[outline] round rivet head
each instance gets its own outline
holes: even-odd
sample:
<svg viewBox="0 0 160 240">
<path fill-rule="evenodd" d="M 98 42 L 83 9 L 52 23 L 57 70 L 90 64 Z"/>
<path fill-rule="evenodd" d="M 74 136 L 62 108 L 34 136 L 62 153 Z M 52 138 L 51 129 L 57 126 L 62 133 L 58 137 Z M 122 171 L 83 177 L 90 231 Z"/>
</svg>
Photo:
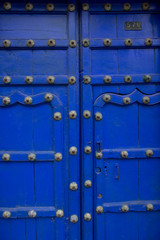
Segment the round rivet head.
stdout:
<svg viewBox="0 0 160 240">
<path fill-rule="evenodd" d="M 107 83 L 111 83 L 112 79 L 110 75 L 109 77 L 108 75 L 104 77 L 104 82 Z"/>
<path fill-rule="evenodd" d="M 146 40 L 145 38 L 145 45 L 147 46 L 151 46 L 153 42 L 151 38 L 147 38 Z"/>
<path fill-rule="evenodd" d="M 111 100 L 111 96 L 109 94 L 105 94 L 103 97 L 103 101 L 105 102 L 109 102 Z"/>
<path fill-rule="evenodd" d="M 111 11 L 112 5 L 110 3 L 106 3 L 104 6 L 104 9 L 107 11 Z"/>
<path fill-rule="evenodd" d="M 121 209 L 123 213 L 124 212 L 128 212 L 129 210 L 129 209 L 128 205 L 123 205 Z"/>
<path fill-rule="evenodd" d="M 28 156 L 28 160 L 31 161 L 35 161 L 36 159 L 36 155 L 34 153 L 30 153 Z"/>
<path fill-rule="evenodd" d="M 75 11 L 75 5 L 73 4 L 69 4 L 68 6 L 68 10 L 72 12 Z"/>
<path fill-rule="evenodd" d="M 84 220 L 86 221 L 90 221 L 91 219 L 91 214 L 89 213 L 85 213 L 84 216 Z"/>
<path fill-rule="evenodd" d="M 72 76 L 71 77 L 70 76 L 68 80 L 69 84 L 71 84 L 72 85 L 76 83 L 76 77 Z"/>
<path fill-rule="evenodd" d="M 55 9 L 54 4 L 50 3 L 49 2 L 46 6 L 46 9 L 49 11 L 53 11 Z"/>
<path fill-rule="evenodd" d="M 90 43 L 89 40 L 90 39 L 83 39 L 82 44 L 84 47 L 88 47 Z"/>
<path fill-rule="evenodd" d="M 33 40 L 31 39 L 30 38 L 27 42 L 27 46 L 29 47 L 33 47 L 35 44 Z"/>
<path fill-rule="evenodd" d="M 83 117 L 87 119 L 91 117 L 91 112 L 87 110 L 86 109 L 83 113 Z"/>
<path fill-rule="evenodd" d="M 144 82 L 151 82 L 151 76 L 149 75 L 145 75 L 144 78 Z"/>
<path fill-rule="evenodd" d="M 70 147 L 69 152 L 71 155 L 76 155 L 77 153 L 77 148 L 75 147 Z"/>
<path fill-rule="evenodd" d="M 75 223 L 79 222 L 78 221 L 78 216 L 76 215 L 72 215 L 70 218 L 70 222 Z"/>
<path fill-rule="evenodd" d="M 6 219 L 11 217 L 11 212 L 9 211 L 4 211 L 3 214 L 3 218 L 7 218 Z"/>
<path fill-rule="evenodd" d="M 90 180 L 86 180 L 84 183 L 84 185 L 86 188 L 90 188 L 92 186 L 92 182 Z"/>
<path fill-rule="evenodd" d="M 9 105 L 11 101 L 9 97 L 4 97 L 3 100 L 3 104 L 5 105 Z"/>
<path fill-rule="evenodd" d="M 125 45 L 128 46 L 132 46 L 132 40 L 130 39 L 125 39 Z"/>
<path fill-rule="evenodd" d="M 103 207 L 101 206 L 97 206 L 96 211 L 98 214 L 104 213 L 103 212 Z"/>
<path fill-rule="evenodd" d="M 77 115 L 76 111 L 70 111 L 69 114 L 69 118 L 72 119 L 76 119 Z"/>
<path fill-rule="evenodd" d="M 131 4 L 130 3 L 126 3 L 123 5 L 123 9 L 126 11 L 129 11 L 131 8 Z"/>
<path fill-rule="evenodd" d="M 63 210 L 57 210 L 56 213 L 56 217 L 61 218 L 65 215 L 64 214 Z"/>
<path fill-rule="evenodd" d="M 53 76 L 48 76 L 47 78 L 47 82 L 50 84 L 54 84 L 55 80 L 55 77 Z"/>
<path fill-rule="evenodd" d="M 142 9 L 145 11 L 147 11 L 150 7 L 149 3 L 146 2 L 142 4 Z"/>
<path fill-rule="evenodd" d="M 28 212 L 28 216 L 31 218 L 35 218 L 37 215 L 37 213 L 33 210 L 32 210 Z"/>
<path fill-rule="evenodd" d="M 84 76 L 83 78 L 83 82 L 84 84 L 88 84 L 92 81 L 91 80 L 90 76 Z"/>
<path fill-rule="evenodd" d="M 151 150 L 147 150 L 146 153 L 147 158 L 148 157 L 152 157 L 153 155 L 153 151 Z"/>
<path fill-rule="evenodd" d="M 54 112 L 54 118 L 57 122 L 58 121 L 62 119 L 62 116 L 60 112 L 56 112 L 55 114 Z"/>
<path fill-rule="evenodd" d="M 77 44 L 75 40 L 71 40 L 69 41 L 69 45 L 71 48 L 75 48 Z"/>
<path fill-rule="evenodd" d="M 10 10 L 11 8 L 11 3 L 10 2 L 6 2 L 3 4 L 3 8 L 6 10 Z"/>
<path fill-rule="evenodd" d="M 33 77 L 29 76 L 26 76 L 25 81 L 27 84 L 32 84 L 33 80 Z"/>
<path fill-rule="evenodd" d="M 146 96 L 144 98 L 143 96 L 142 102 L 145 104 L 149 104 L 150 102 L 150 98 Z"/>
<path fill-rule="evenodd" d="M 55 156 L 55 160 L 57 161 L 61 161 L 62 159 L 62 154 L 60 153 L 56 153 Z"/>
<path fill-rule="evenodd" d="M 9 40 L 4 40 L 3 42 L 3 46 L 7 48 L 11 46 L 11 41 Z"/>
<path fill-rule="evenodd" d="M 75 191 L 78 189 L 78 184 L 76 182 L 72 182 L 72 184 L 71 182 L 69 186 L 70 190 Z"/>
<path fill-rule="evenodd" d="M 6 85 L 7 84 L 11 83 L 11 77 L 7 76 L 6 75 L 3 79 L 3 81 Z"/>
<path fill-rule="evenodd" d="M 2 156 L 3 161 L 9 161 L 10 159 L 10 154 L 6 153 L 5 152 Z"/>
<path fill-rule="evenodd" d="M 56 45 L 56 41 L 53 39 L 49 39 L 48 42 L 48 46 L 53 47 Z"/>
<path fill-rule="evenodd" d="M 47 102 L 51 102 L 53 99 L 53 95 L 51 93 L 47 93 L 46 95 L 45 93 L 45 99 Z"/>
<path fill-rule="evenodd" d="M 131 103 L 131 99 L 129 97 L 125 97 L 124 99 L 123 97 L 123 102 L 126 106 L 127 105 Z"/>
<path fill-rule="evenodd" d="M 104 39 L 103 42 L 104 46 L 105 46 L 109 47 L 111 44 L 111 40 L 109 39 Z"/>
<path fill-rule="evenodd" d="M 84 149 L 84 151 L 86 154 L 90 154 L 91 152 L 91 147 L 90 146 L 86 146 Z"/>
<path fill-rule="evenodd" d="M 147 204 L 146 208 L 148 212 L 149 211 L 152 211 L 154 208 L 153 204 Z"/>
<path fill-rule="evenodd" d="M 95 120 L 99 121 L 102 120 L 102 114 L 99 112 L 98 111 L 95 115 Z"/>
<path fill-rule="evenodd" d="M 31 11 L 33 8 L 33 4 L 29 3 L 27 3 L 25 7 L 25 8 L 27 11 Z"/>
<path fill-rule="evenodd" d="M 87 3 L 83 3 L 82 6 L 83 11 L 88 11 L 89 9 L 89 4 Z"/>
<path fill-rule="evenodd" d="M 132 77 L 129 75 L 128 75 L 124 77 L 124 81 L 127 83 L 133 82 L 132 81 Z"/>
<path fill-rule="evenodd" d="M 103 156 L 102 152 L 96 152 L 96 157 L 97 159 L 101 159 Z"/>
<path fill-rule="evenodd" d="M 128 152 L 126 151 L 122 151 L 121 154 L 122 159 L 123 158 L 127 158 L 128 156 Z"/>
<path fill-rule="evenodd" d="M 29 104 L 27 105 L 32 104 L 32 98 L 28 96 L 27 97 L 26 96 L 24 100 L 25 104 Z"/>
</svg>

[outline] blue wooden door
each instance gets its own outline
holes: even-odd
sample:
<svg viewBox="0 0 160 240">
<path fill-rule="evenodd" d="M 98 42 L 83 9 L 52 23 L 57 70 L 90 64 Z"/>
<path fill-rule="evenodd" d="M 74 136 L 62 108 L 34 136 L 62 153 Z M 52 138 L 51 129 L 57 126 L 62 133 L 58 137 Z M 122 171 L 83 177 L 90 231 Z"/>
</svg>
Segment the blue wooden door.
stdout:
<svg viewBox="0 0 160 240">
<path fill-rule="evenodd" d="M 0 240 L 49 240 L 80 239 L 80 193 L 79 142 L 79 132 L 78 73 L 77 8 L 73 0 L 71 4 L 47 4 L 3 3 L 0 7 L 0 121 Z"/>
<path fill-rule="evenodd" d="M 123 0 L 118 3 L 100 4 L 97 0 L 91 3 L 82 5 L 81 27 L 82 31 L 81 41 L 82 71 L 81 79 L 82 87 L 82 107 L 81 111 L 82 119 L 82 153 L 83 157 L 82 166 L 82 175 L 83 179 L 82 190 L 82 239 L 111 240 L 143 240 L 160 239 L 159 223 L 160 219 L 160 124 L 160 88 L 159 84 L 160 80 L 160 7 L 152 3 L 129 3 L 123 4 Z"/>
</svg>

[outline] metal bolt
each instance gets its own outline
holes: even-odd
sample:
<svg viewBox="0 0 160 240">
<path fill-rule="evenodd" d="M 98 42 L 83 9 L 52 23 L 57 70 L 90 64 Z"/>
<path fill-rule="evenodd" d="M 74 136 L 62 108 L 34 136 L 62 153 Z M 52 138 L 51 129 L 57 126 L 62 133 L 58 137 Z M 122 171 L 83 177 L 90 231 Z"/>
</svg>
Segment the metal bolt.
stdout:
<svg viewBox="0 0 160 240">
<path fill-rule="evenodd" d="M 86 154 L 90 154 L 91 152 L 91 147 L 90 146 L 86 146 L 84 149 L 84 151 Z"/>
<path fill-rule="evenodd" d="M 68 6 L 68 10 L 72 12 L 75 11 L 75 5 L 73 4 L 69 4 Z"/>
<path fill-rule="evenodd" d="M 4 211 L 3 213 L 3 217 L 6 218 L 6 219 L 11 217 L 11 212 L 9 211 Z"/>
<path fill-rule="evenodd" d="M 132 81 L 132 77 L 129 75 L 128 75 L 124 77 L 124 81 L 127 83 L 133 82 Z"/>
<path fill-rule="evenodd" d="M 99 112 L 98 111 L 95 115 L 95 119 L 98 121 L 102 120 L 102 114 Z"/>
<path fill-rule="evenodd" d="M 55 80 L 55 77 L 53 76 L 48 76 L 47 78 L 47 82 L 50 84 L 54 84 Z"/>
<path fill-rule="evenodd" d="M 91 214 L 90 213 L 86 213 L 85 215 L 84 213 L 84 220 L 86 221 L 90 221 L 91 219 Z"/>
<path fill-rule="evenodd" d="M 90 39 L 83 39 L 82 44 L 84 47 L 88 47 L 90 43 L 89 40 Z"/>
<path fill-rule="evenodd" d="M 149 3 L 146 2 L 142 4 L 142 9 L 145 11 L 147 11 L 150 7 Z"/>
<path fill-rule="evenodd" d="M 25 96 L 24 102 L 29 105 L 30 104 L 32 104 L 32 98 L 28 96 L 26 98 Z"/>
<path fill-rule="evenodd" d="M 4 40 L 3 42 L 3 46 L 7 48 L 11 46 L 11 41 L 9 40 Z"/>
<path fill-rule="evenodd" d="M 78 221 L 78 216 L 76 215 L 72 215 L 70 218 L 70 222 L 75 223 L 79 222 Z"/>
<path fill-rule="evenodd" d="M 10 2 L 6 2 L 3 4 L 3 8 L 6 10 L 10 10 L 11 8 L 11 3 Z"/>
<path fill-rule="evenodd" d="M 7 76 L 6 75 L 3 79 L 3 81 L 5 84 L 9 84 L 11 81 L 11 77 Z"/>
<path fill-rule="evenodd" d="M 102 152 L 96 152 L 96 157 L 97 159 L 101 159 L 103 156 Z"/>
<path fill-rule="evenodd" d="M 83 81 L 85 84 L 89 84 L 91 82 L 91 78 L 89 76 L 85 76 L 83 77 Z"/>
<path fill-rule="evenodd" d="M 75 191 L 78 189 L 78 184 L 76 182 L 72 182 L 72 184 L 71 182 L 69 186 L 70 190 Z"/>
<path fill-rule="evenodd" d="M 53 11 L 55 9 L 54 4 L 50 3 L 49 2 L 46 6 L 46 9 L 49 11 Z"/>
<path fill-rule="evenodd" d="M 111 96 L 109 94 L 105 94 L 103 97 L 103 101 L 105 102 L 109 102 L 111 100 Z"/>
<path fill-rule="evenodd" d="M 31 218 L 35 218 L 37 215 L 37 213 L 33 210 L 32 210 L 28 212 L 28 216 Z"/>
<path fill-rule="evenodd" d="M 75 40 L 71 40 L 69 41 L 69 45 L 71 48 L 75 48 L 77 44 Z"/>
<path fill-rule="evenodd" d="M 153 155 L 153 151 L 151 150 L 147 150 L 146 153 L 147 158 L 148 157 L 152 157 Z"/>
<path fill-rule="evenodd" d="M 4 97 L 3 100 L 3 104 L 5 105 L 9 105 L 11 101 L 9 97 Z"/>
<path fill-rule="evenodd" d="M 27 11 L 29 11 L 33 9 L 33 4 L 29 3 L 27 3 L 25 7 Z"/>
<path fill-rule="evenodd" d="M 146 96 L 144 98 L 143 96 L 142 102 L 145 104 L 149 104 L 150 102 L 150 98 Z"/>
<path fill-rule="evenodd" d="M 108 75 L 104 77 L 104 82 L 107 83 L 111 83 L 112 79 L 110 75 L 109 77 Z"/>
<path fill-rule="evenodd" d="M 45 94 L 45 99 L 47 102 L 51 102 L 53 99 L 53 94 L 49 93 Z"/>
<path fill-rule="evenodd" d="M 10 154 L 6 153 L 5 152 L 2 156 L 3 161 L 9 161 L 10 159 Z"/>
<path fill-rule="evenodd" d="M 75 111 L 70 111 L 69 114 L 69 118 L 72 119 L 76 119 L 77 115 L 77 112 Z"/>
<path fill-rule="evenodd" d="M 104 39 L 103 42 L 104 46 L 108 46 L 107 47 L 111 45 L 111 40 L 109 39 Z"/>
<path fill-rule="evenodd" d="M 125 45 L 128 46 L 132 46 L 132 40 L 130 39 L 125 39 Z"/>
<path fill-rule="evenodd" d="M 127 158 L 128 156 L 128 152 L 126 151 L 122 151 L 121 154 L 122 159 L 123 158 Z"/>
<path fill-rule="evenodd" d="M 97 206 L 96 211 L 98 214 L 104 213 L 103 212 L 103 207 L 101 206 Z"/>
<path fill-rule="evenodd" d="M 92 186 L 92 182 L 90 180 L 86 180 L 84 183 L 84 185 L 86 188 L 90 188 Z"/>
<path fill-rule="evenodd" d="M 65 215 L 64 214 L 63 210 L 57 210 L 56 213 L 56 217 L 61 218 Z"/>
<path fill-rule="evenodd" d="M 48 46 L 53 47 L 56 45 L 56 41 L 53 39 L 49 39 L 48 42 Z"/>
<path fill-rule="evenodd" d="M 86 109 L 83 113 L 83 117 L 87 119 L 91 117 L 91 112 L 87 110 Z"/>
<path fill-rule="evenodd" d="M 154 208 L 153 204 L 147 204 L 146 208 L 148 212 L 149 211 L 152 211 Z"/>
<path fill-rule="evenodd" d="M 126 3 L 123 5 L 123 9 L 126 11 L 129 11 L 131 8 L 131 4 L 130 3 Z"/>
<path fill-rule="evenodd" d="M 70 147 L 69 152 L 71 155 L 76 155 L 77 153 L 77 148 L 75 147 Z"/>
<path fill-rule="evenodd" d="M 129 209 L 128 205 L 123 205 L 121 209 L 123 213 L 124 212 L 128 212 L 129 210 Z"/>
<path fill-rule="evenodd" d="M 62 119 L 62 116 L 60 112 L 56 112 L 55 114 L 54 112 L 54 119 L 58 121 Z"/>
<path fill-rule="evenodd" d="M 145 75 L 144 78 L 144 82 L 150 82 L 151 80 L 151 76 L 149 75 Z"/>
<path fill-rule="evenodd" d="M 76 83 L 76 77 L 72 76 L 68 78 L 70 79 L 68 81 L 70 82 L 68 83 L 72 85 Z"/>
<path fill-rule="evenodd" d="M 112 5 L 109 3 L 108 3 L 104 5 L 104 9 L 107 11 L 111 11 Z"/>
<path fill-rule="evenodd" d="M 125 97 L 124 99 L 123 97 L 123 102 L 126 106 L 127 105 L 131 103 L 131 99 L 129 97 Z"/>
<path fill-rule="evenodd" d="M 55 156 L 55 160 L 57 161 L 61 161 L 62 159 L 62 154 L 60 153 L 56 153 Z"/>
<path fill-rule="evenodd" d="M 29 47 L 33 47 L 35 44 L 33 40 L 32 39 L 28 39 L 30 40 L 27 40 L 27 46 Z"/>
<path fill-rule="evenodd" d="M 89 4 L 87 3 L 83 3 L 82 6 L 83 11 L 88 11 L 89 9 Z"/>
<path fill-rule="evenodd" d="M 27 84 L 31 84 L 33 81 L 33 77 L 29 76 L 28 75 L 25 79 L 25 81 Z"/>
<path fill-rule="evenodd" d="M 153 42 L 151 38 L 147 38 L 145 41 L 145 45 L 147 46 L 151 46 Z"/>
<path fill-rule="evenodd" d="M 28 156 L 28 160 L 31 161 L 35 161 L 36 159 L 36 154 L 32 153 L 31 152 Z"/>
</svg>

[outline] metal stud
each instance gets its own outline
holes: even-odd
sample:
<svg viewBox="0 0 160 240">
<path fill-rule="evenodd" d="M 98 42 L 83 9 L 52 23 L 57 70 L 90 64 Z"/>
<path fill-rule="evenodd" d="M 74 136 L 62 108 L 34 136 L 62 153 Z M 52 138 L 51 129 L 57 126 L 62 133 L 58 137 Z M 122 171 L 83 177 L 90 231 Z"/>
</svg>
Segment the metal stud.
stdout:
<svg viewBox="0 0 160 240">
<path fill-rule="evenodd" d="M 142 9 L 145 11 L 147 11 L 150 7 L 149 3 L 146 2 L 142 4 Z"/>
<path fill-rule="evenodd" d="M 104 77 L 104 82 L 107 83 L 111 83 L 112 79 L 110 75 L 109 77 L 108 75 Z"/>
<path fill-rule="evenodd" d="M 3 214 L 3 218 L 7 218 L 6 219 L 11 217 L 11 212 L 9 211 L 4 211 Z"/>
<path fill-rule="evenodd" d="M 127 83 L 133 82 L 132 81 L 132 77 L 129 75 L 128 75 L 124 77 L 124 81 Z"/>
<path fill-rule="evenodd" d="M 86 188 L 90 188 L 92 186 L 92 182 L 90 180 L 86 180 L 84 183 L 84 185 Z"/>
<path fill-rule="evenodd" d="M 147 38 L 146 40 L 145 38 L 145 45 L 147 46 L 151 46 L 153 42 L 151 38 Z"/>
<path fill-rule="evenodd" d="M 38 215 L 37 214 L 34 210 L 30 210 L 28 213 L 28 215 L 30 218 L 34 218 Z"/>
<path fill-rule="evenodd" d="M 89 119 L 91 116 L 91 112 L 87 110 L 86 109 L 83 113 L 83 117 L 87 119 Z"/>
<path fill-rule="evenodd" d="M 10 154 L 6 153 L 5 152 L 2 156 L 2 160 L 5 161 L 9 161 L 10 159 Z"/>
<path fill-rule="evenodd" d="M 151 150 L 147 150 L 146 153 L 147 158 L 148 157 L 152 157 L 153 155 L 153 151 Z"/>
<path fill-rule="evenodd" d="M 90 146 L 86 146 L 84 149 L 84 151 L 86 154 L 90 154 L 91 152 L 91 147 Z"/>
<path fill-rule="evenodd" d="M 75 223 L 79 222 L 78 221 L 78 216 L 76 215 L 72 215 L 70 218 L 70 222 Z"/>
<path fill-rule="evenodd" d="M 64 214 L 63 210 L 57 210 L 56 213 L 56 217 L 61 218 L 65 215 Z"/>
<path fill-rule="evenodd" d="M 104 46 L 108 46 L 107 47 L 111 45 L 111 40 L 109 39 L 104 39 L 103 42 Z"/>
<path fill-rule="evenodd" d="M 30 104 L 32 104 L 32 98 L 30 96 L 26 96 L 28 97 L 25 97 L 24 102 L 29 105 Z"/>
<path fill-rule="evenodd" d="M 3 79 L 3 81 L 6 85 L 7 84 L 11 83 L 11 77 L 7 76 L 6 75 Z"/>
<path fill-rule="evenodd" d="M 71 155 L 76 155 L 77 153 L 77 148 L 73 146 L 74 147 L 70 147 L 69 152 Z"/>
<path fill-rule="evenodd" d="M 55 8 L 54 4 L 50 3 L 49 2 L 46 6 L 46 9 L 49 11 L 53 11 Z"/>
<path fill-rule="evenodd" d="M 3 42 L 3 46 L 7 48 L 11 46 L 11 41 L 9 40 L 4 40 Z"/>
<path fill-rule="evenodd" d="M 77 115 L 77 112 L 75 111 L 70 111 L 69 114 L 69 118 L 72 119 L 76 119 Z"/>
<path fill-rule="evenodd" d="M 84 76 L 83 79 L 83 83 L 88 84 L 91 82 L 91 77 L 89 76 Z"/>
<path fill-rule="evenodd" d="M 87 3 L 83 3 L 82 6 L 83 11 L 88 11 L 89 9 L 89 4 Z"/>
<path fill-rule="evenodd" d="M 123 5 L 123 9 L 126 11 L 129 11 L 131 8 L 131 4 L 130 3 L 126 3 Z"/>
<path fill-rule="evenodd" d="M 51 102 L 53 99 L 53 94 L 49 93 L 45 94 L 45 97 L 44 97 L 47 102 Z"/>
<path fill-rule="evenodd" d="M 149 211 L 152 211 L 154 208 L 153 204 L 147 204 L 146 208 L 148 212 Z"/>
<path fill-rule="evenodd" d="M 125 39 L 125 45 L 128 46 L 132 46 L 132 40 L 130 39 Z"/>
<path fill-rule="evenodd" d="M 11 8 L 11 3 L 10 2 L 6 2 L 3 4 L 3 8 L 6 10 L 10 10 Z"/>
<path fill-rule="evenodd" d="M 56 41 L 53 39 L 49 39 L 48 42 L 48 46 L 53 47 L 56 45 Z"/>
<path fill-rule="evenodd" d="M 124 99 L 123 97 L 123 102 L 126 106 L 127 105 L 131 103 L 131 99 L 129 97 L 125 97 Z"/>
<path fill-rule="evenodd" d="M 35 44 L 33 40 L 31 39 L 30 38 L 27 42 L 27 46 L 29 47 L 33 47 Z"/>
<path fill-rule="evenodd" d="M 106 3 L 105 5 L 104 3 L 104 9 L 107 11 L 111 11 L 112 5 L 110 3 Z"/>
<path fill-rule="evenodd" d="M 47 78 L 47 82 L 50 84 L 54 84 L 55 80 L 55 77 L 53 76 L 48 76 Z"/>
<path fill-rule="evenodd" d="M 69 4 L 68 6 L 68 10 L 72 12 L 75 11 L 75 5 L 73 4 Z"/>
<path fill-rule="evenodd" d="M 90 221 L 91 219 L 91 214 L 89 213 L 85 213 L 84 216 L 84 220 L 86 221 Z"/>
<path fill-rule="evenodd" d="M 9 105 L 11 101 L 9 97 L 4 97 L 3 100 L 3 104 L 5 105 Z"/>
<path fill-rule="evenodd" d="M 25 7 L 27 11 L 31 11 L 33 8 L 33 4 L 29 3 L 27 3 Z"/>
<path fill-rule="evenodd" d="M 95 119 L 98 121 L 102 120 L 102 114 L 99 112 L 98 111 L 95 115 Z"/>
<path fill-rule="evenodd" d="M 123 213 L 124 212 L 128 212 L 129 210 L 129 209 L 128 205 L 123 205 L 121 209 Z"/>
<path fill-rule="evenodd" d="M 96 211 L 98 214 L 104 213 L 103 212 L 103 207 L 101 206 L 97 206 Z"/>
<path fill-rule="evenodd" d="M 111 100 L 111 96 L 109 94 L 105 94 L 103 97 L 103 101 L 105 102 L 109 102 Z"/>
<path fill-rule="evenodd" d="M 123 158 L 127 158 L 128 156 L 128 152 L 126 151 L 122 151 L 121 154 L 122 159 Z"/>
<path fill-rule="evenodd" d="M 25 81 L 27 84 L 31 84 L 33 81 L 33 77 L 29 76 L 26 76 Z"/>
<path fill-rule="evenodd" d="M 72 76 L 71 77 L 70 76 L 68 80 L 69 84 L 71 84 L 72 85 L 76 83 L 76 77 Z"/>
<path fill-rule="evenodd" d="M 32 153 L 31 152 L 28 156 L 28 160 L 31 161 L 35 161 L 36 159 L 36 154 Z"/>
<path fill-rule="evenodd" d="M 149 75 L 145 75 L 144 78 L 144 82 L 151 82 L 151 76 Z"/>
<path fill-rule="evenodd" d="M 84 47 L 88 47 L 90 43 L 89 40 L 90 39 L 83 39 L 82 44 Z"/>
<path fill-rule="evenodd" d="M 54 118 L 57 122 L 58 121 L 62 119 L 62 116 L 60 112 L 56 112 L 55 114 L 54 112 Z"/>
<path fill-rule="evenodd" d="M 62 154 L 60 153 L 56 153 L 55 156 L 55 160 L 57 161 L 61 161 L 62 159 Z"/>
<path fill-rule="evenodd" d="M 146 96 L 144 98 L 143 96 L 142 102 L 145 104 L 149 104 L 150 102 L 150 98 Z"/>
<path fill-rule="evenodd" d="M 97 159 L 101 159 L 103 156 L 102 152 L 96 152 L 96 157 Z"/>
<path fill-rule="evenodd" d="M 72 184 L 71 182 L 69 186 L 70 190 L 75 191 L 78 189 L 78 184 L 76 182 L 72 182 Z"/>
<path fill-rule="evenodd" d="M 69 45 L 71 48 L 75 48 L 77 44 L 75 40 L 71 40 L 69 41 Z"/>
</svg>

